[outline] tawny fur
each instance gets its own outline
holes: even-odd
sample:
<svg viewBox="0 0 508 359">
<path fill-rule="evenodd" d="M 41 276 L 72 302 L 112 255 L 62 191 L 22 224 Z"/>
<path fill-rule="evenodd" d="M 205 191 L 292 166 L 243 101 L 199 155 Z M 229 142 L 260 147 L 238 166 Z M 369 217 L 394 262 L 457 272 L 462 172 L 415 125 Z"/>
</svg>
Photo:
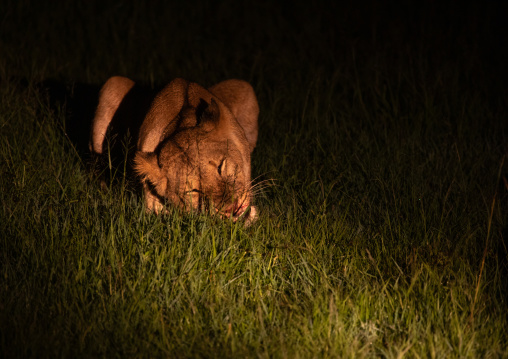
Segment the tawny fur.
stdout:
<svg viewBox="0 0 508 359">
<path fill-rule="evenodd" d="M 258 120 L 259 108 L 253 89 L 247 82 L 233 79 L 222 82 L 206 89 L 197 84 L 176 78 L 157 94 L 139 128 L 134 166 L 143 186 L 147 209 L 158 213 L 163 210 L 167 202 L 188 210 L 199 210 L 210 209 L 222 216 L 231 216 L 234 220 L 242 215 L 250 205 L 249 221 L 255 220 L 257 210 L 251 206 L 251 165 L 250 156 L 256 145 L 258 133 Z M 102 153 L 107 130 L 118 108 L 135 84 L 130 79 L 116 76 L 109 79 L 101 89 L 99 101 L 92 128 L 90 149 L 97 154 Z"/>
<path fill-rule="evenodd" d="M 93 123 L 90 145 L 90 150 L 98 154 L 102 154 L 103 150 L 103 143 L 109 126 L 114 116 L 122 101 L 135 84 L 132 80 L 124 77 L 115 76 L 110 78 L 101 89 L 99 97 L 100 98 Z"/>
</svg>

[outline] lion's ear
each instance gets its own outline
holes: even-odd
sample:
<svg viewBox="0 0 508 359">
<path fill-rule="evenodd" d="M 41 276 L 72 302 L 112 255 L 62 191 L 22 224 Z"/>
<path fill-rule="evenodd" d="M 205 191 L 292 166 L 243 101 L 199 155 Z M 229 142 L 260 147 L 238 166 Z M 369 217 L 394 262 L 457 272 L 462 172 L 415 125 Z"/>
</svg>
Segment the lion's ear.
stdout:
<svg viewBox="0 0 508 359">
<path fill-rule="evenodd" d="M 209 88 L 209 91 L 217 97 L 229 108 L 239 124 L 243 129 L 251 150 L 252 151 L 256 145 L 258 133 L 258 122 L 259 108 L 256 96 L 252 87 L 249 83 L 241 80 L 231 79 L 219 83 Z"/>
<path fill-rule="evenodd" d="M 119 76 L 115 76 L 108 79 L 101 89 L 99 97 L 99 102 L 93 122 L 89 147 L 94 153 L 101 154 L 103 151 L 103 144 L 107 130 L 117 111 L 129 92 L 131 91 L 135 84 L 133 81 L 127 78 Z"/>
<path fill-rule="evenodd" d="M 134 160 L 134 169 L 137 174 L 141 177 L 144 182 L 148 182 L 155 189 L 158 194 L 162 196 L 165 194 L 167 187 L 167 181 L 161 169 L 158 164 L 158 160 L 156 154 L 152 152 L 147 153 L 145 152 L 137 151 Z"/>
<path fill-rule="evenodd" d="M 138 150 L 145 152 L 153 152 L 168 133 L 172 133 L 177 125 L 176 119 L 186 101 L 189 83 L 181 78 L 176 78 L 161 91 L 159 93 L 154 100 L 151 105 L 147 115 L 140 128 L 138 142 Z"/>
</svg>

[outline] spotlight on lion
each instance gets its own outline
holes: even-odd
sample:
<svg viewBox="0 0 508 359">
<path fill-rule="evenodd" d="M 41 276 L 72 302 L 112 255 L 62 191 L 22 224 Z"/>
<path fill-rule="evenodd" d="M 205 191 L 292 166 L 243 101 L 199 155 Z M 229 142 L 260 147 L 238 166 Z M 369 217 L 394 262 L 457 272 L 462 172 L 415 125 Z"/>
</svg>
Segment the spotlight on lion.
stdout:
<svg viewBox="0 0 508 359">
<path fill-rule="evenodd" d="M 163 212 L 167 203 L 187 210 L 208 211 L 235 220 L 242 218 L 251 223 L 257 216 L 256 208 L 252 206 L 251 155 L 257 140 L 259 107 L 253 89 L 247 82 L 239 80 L 227 80 L 206 89 L 199 85 L 179 78 L 172 81 L 156 95 L 144 119 L 133 120 L 128 113 L 118 114 L 121 107 L 132 106 L 133 97 L 129 96 L 135 85 L 130 79 L 123 77 L 111 77 L 100 90 L 100 97 L 92 128 L 90 150 L 100 156 L 103 152 L 109 127 L 116 116 L 116 122 L 130 125 L 137 147 L 134 159 L 134 168 L 143 188 L 146 209 L 158 213 Z"/>
</svg>

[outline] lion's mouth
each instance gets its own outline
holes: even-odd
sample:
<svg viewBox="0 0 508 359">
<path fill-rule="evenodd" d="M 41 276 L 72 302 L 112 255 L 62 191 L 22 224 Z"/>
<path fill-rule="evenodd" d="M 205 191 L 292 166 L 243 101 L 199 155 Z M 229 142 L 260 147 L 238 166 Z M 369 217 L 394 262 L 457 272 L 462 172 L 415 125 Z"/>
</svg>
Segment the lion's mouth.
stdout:
<svg viewBox="0 0 508 359">
<path fill-rule="evenodd" d="M 195 207 L 193 207 L 191 202 L 189 208 L 186 203 L 182 199 L 181 201 L 186 209 L 194 208 L 200 211 L 206 211 L 212 209 L 221 219 L 230 219 L 234 222 L 242 219 L 247 225 L 253 222 L 257 219 L 257 211 L 255 207 L 250 204 L 249 197 L 245 196 L 242 198 L 238 198 L 229 203 L 222 203 L 221 205 L 213 204 L 209 197 L 204 196 L 202 191 L 194 190 L 186 191 L 186 195 L 200 194 L 202 199 L 207 199 L 210 201 L 197 201 L 200 203 Z"/>
<path fill-rule="evenodd" d="M 231 218 L 234 222 L 242 218 L 247 221 L 251 221 L 255 216 L 256 211 L 254 207 L 252 206 L 246 201 L 239 202 L 238 199 L 232 203 L 222 209 L 223 210 L 216 209 L 217 213 L 223 218 Z"/>
<path fill-rule="evenodd" d="M 226 206 L 220 211 L 222 215 L 226 216 L 227 217 L 237 217 L 242 214 L 245 210 L 246 209 L 246 205 L 244 204 L 240 204 L 238 200 L 238 199 L 232 203 Z"/>
</svg>

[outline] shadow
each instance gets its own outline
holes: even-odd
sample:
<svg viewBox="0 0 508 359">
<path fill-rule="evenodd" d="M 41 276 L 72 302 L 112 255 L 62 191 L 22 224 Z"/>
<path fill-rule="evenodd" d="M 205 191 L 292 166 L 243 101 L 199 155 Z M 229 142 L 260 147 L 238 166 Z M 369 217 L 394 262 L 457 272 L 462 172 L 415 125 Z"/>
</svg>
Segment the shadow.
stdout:
<svg viewBox="0 0 508 359">
<path fill-rule="evenodd" d="M 69 84 L 52 80 L 47 80 L 38 85 L 40 90 L 46 93 L 48 97 L 50 108 L 56 111 L 63 109 L 65 121 L 63 125 L 66 135 L 82 159 L 85 160 L 89 154 L 88 145 L 91 126 L 98 101 L 98 97 L 100 86 L 80 83 L 73 84 Z"/>
<path fill-rule="evenodd" d="M 157 91 L 141 85 L 136 84 L 127 94 L 118 108 L 108 129 L 107 135 L 103 145 L 103 153 L 100 155 L 90 152 L 89 143 L 93 120 L 98 103 L 101 86 L 97 85 L 80 83 L 68 84 L 52 80 L 46 80 L 40 84 L 40 89 L 47 94 L 51 108 L 55 110 L 64 110 L 64 128 L 65 134 L 81 159 L 87 166 L 91 170 L 101 177 L 108 184 L 118 173 L 127 174 L 128 178 L 132 178 L 132 161 L 135 151 L 139 129 L 157 92 Z"/>
</svg>

